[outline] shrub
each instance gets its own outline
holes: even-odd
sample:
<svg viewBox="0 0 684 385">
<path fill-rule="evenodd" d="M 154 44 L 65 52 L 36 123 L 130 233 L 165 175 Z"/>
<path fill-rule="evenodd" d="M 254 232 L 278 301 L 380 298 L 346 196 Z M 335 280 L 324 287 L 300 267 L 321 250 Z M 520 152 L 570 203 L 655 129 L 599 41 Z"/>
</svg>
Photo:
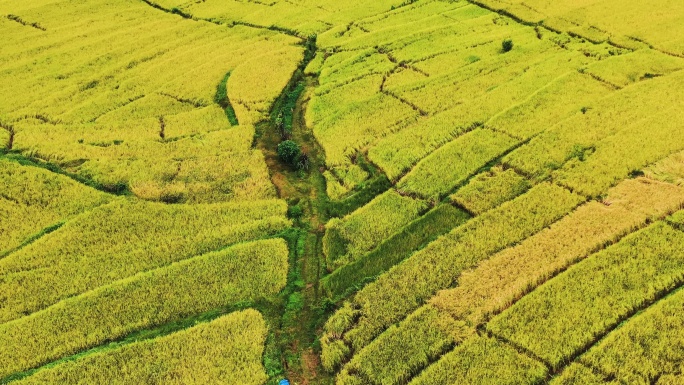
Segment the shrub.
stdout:
<svg viewBox="0 0 684 385">
<path fill-rule="evenodd" d="M 512 50 L 514 45 L 512 40 L 510 39 L 506 39 L 502 41 L 502 52 L 506 53 Z"/>
<path fill-rule="evenodd" d="M 277 153 L 279 158 L 285 163 L 293 165 L 298 158 L 300 154 L 300 150 L 299 145 L 295 142 L 291 140 L 287 140 L 280 143 L 277 148 Z"/>
<path fill-rule="evenodd" d="M 302 217 L 303 213 L 303 210 L 301 206 L 297 205 L 288 208 L 287 216 L 291 219 L 298 220 Z"/>
</svg>

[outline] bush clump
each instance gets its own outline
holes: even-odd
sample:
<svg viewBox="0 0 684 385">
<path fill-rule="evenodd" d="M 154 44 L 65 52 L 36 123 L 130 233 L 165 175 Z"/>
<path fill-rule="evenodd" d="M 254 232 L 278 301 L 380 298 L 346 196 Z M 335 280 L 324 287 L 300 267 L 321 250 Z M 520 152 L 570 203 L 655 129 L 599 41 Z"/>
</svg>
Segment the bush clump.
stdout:
<svg viewBox="0 0 684 385">
<path fill-rule="evenodd" d="M 506 53 L 512 50 L 514 45 L 512 40 L 510 39 L 506 39 L 502 41 L 502 52 Z"/>
<path fill-rule="evenodd" d="M 284 162 L 288 164 L 294 165 L 298 159 L 301 151 L 299 145 L 295 142 L 291 140 L 287 140 L 280 143 L 277 148 L 277 153 L 279 158 Z"/>
</svg>

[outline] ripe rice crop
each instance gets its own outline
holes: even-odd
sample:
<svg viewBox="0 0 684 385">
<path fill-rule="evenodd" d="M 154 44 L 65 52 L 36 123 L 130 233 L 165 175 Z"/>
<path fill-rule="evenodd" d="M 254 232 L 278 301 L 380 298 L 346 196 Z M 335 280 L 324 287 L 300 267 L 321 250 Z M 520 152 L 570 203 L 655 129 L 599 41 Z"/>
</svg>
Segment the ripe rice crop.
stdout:
<svg viewBox="0 0 684 385">
<path fill-rule="evenodd" d="M 587 75 L 581 74 L 571 69 L 570 72 L 563 74 L 536 91 L 522 102 L 502 111 L 485 123 L 485 127 L 490 127 L 504 132 L 521 140 L 526 140 L 552 127 L 558 122 L 585 109 L 590 108 L 595 101 L 608 95 L 613 89 Z"/>
<path fill-rule="evenodd" d="M 504 10 L 528 22 L 548 24 L 555 29 L 566 30 L 593 40 L 600 39 L 608 39 L 620 42 L 631 40 L 643 41 L 658 48 L 680 56 L 684 53 L 684 39 L 678 34 L 679 28 L 684 20 L 684 8 L 680 2 L 669 0 L 656 0 L 649 5 L 655 9 L 667 9 L 667 12 L 642 13 L 639 2 L 626 2 L 618 0 L 609 0 L 598 2 L 578 2 L 570 0 L 557 1 L 550 3 L 543 0 L 522 1 L 481 0 L 477 1 L 497 10 Z"/>
<path fill-rule="evenodd" d="M 631 315 L 684 282 L 683 258 L 684 234 L 659 221 L 646 229 L 630 235 L 618 243 L 571 267 L 565 272 L 539 288 L 493 319 L 488 325 L 488 329 L 528 349 L 549 362 L 554 369 L 558 369 L 602 335 Z"/>
<path fill-rule="evenodd" d="M 50 226 L 53 226 L 78 214 L 105 203 L 112 199 L 108 195 L 82 185 L 64 176 L 55 174 L 37 167 L 23 166 L 16 162 L 0 159 L 0 183 L 3 187 L 0 200 L 0 258 L 12 250 Z"/>
<path fill-rule="evenodd" d="M 90 211 L 69 222 L 56 231 L 0 261 L 0 296 L 3 300 L 0 309 L 0 324 L 40 310 L 61 300 L 142 272 L 225 247 L 234 243 L 252 240 L 272 235 L 287 228 L 291 223 L 284 218 L 286 208 L 283 201 L 266 201 L 238 204 L 196 205 L 185 206 L 119 200 Z"/>
<path fill-rule="evenodd" d="M 446 112 L 417 120 L 414 124 L 381 138 L 368 152 L 369 159 L 380 166 L 390 180 L 396 180 L 420 160 L 466 131 L 470 122 L 464 125 L 459 125 L 459 118 L 463 113 L 459 110 L 451 110 Z"/>
<path fill-rule="evenodd" d="M 427 209 L 427 204 L 423 201 L 401 196 L 393 190 L 391 190 L 377 197 L 372 201 L 360 209 L 341 219 L 333 219 L 328 222 L 323 240 L 323 250 L 326 256 L 327 265 L 329 270 L 333 270 L 355 260 L 378 245 L 381 240 L 386 238 L 416 218 Z"/>
<path fill-rule="evenodd" d="M 210 322 L 201 324 L 163 337 L 129 344 L 122 347 L 94 354 L 47 369 L 41 370 L 34 375 L 14 383 L 18 385 L 43 384 L 49 383 L 58 384 L 110 384 L 115 385 L 136 383 L 143 379 L 149 384 L 197 384 L 224 383 L 251 385 L 262 385 L 267 379 L 261 362 L 267 327 L 260 313 L 251 309 L 223 316 Z"/>
<path fill-rule="evenodd" d="M 638 384 L 650 384 L 664 373 L 680 373 L 684 366 L 684 350 L 680 349 L 684 342 L 684 337 L 681 332 L 684 327 L 684 316 L 682 312 L 684 305 L 684 291 L 680 289 L 626 322 L 624 325 L 609 335 L 587 353 L 580 358 L 581 362 L 592 367 L 599 368 L 601 372 L 623 383 Z"/>
<path fill-rule="evenodd" d="M 431 154 L 419 163 L 403 178 L 397 184 L 397 190 L 416 194 L 427 199 L 438 200 L 464 181 L 478 170 L 516 144 L 516 140 L 506 135 L 483 129 L 479 129 L 460 137 Z"/>
<path fill-rule="evenodd" d="M 452 384 L 475 385 L 513 385 L 538 383 L 546 377 L 548 371 L 544 365 L 518 352 L 512 347 L 493 338 L 477 336 L 473 336 L 467 340 L 453 351 L 444 355 L 439 361 L 429 367 L 409 383 L 409 385 L 448 385 Z"/>
<path fill-rule="evenodd" d="M 481 263 L 474 269 L 463 273 L 456 287 L 439 293 L 430 302 L 458 319 L 466 320 L 469 324 L 474 326 L 486 321 L 493 315 L 505 309 L 560 271 L 588 256 L 605 245 L 617 240 L 653 220 L 657 220 L 682 207 L 684 203 L 684 191 L 673 186 L 643 179 L 625 181 L 610 190 L 604 203 L 593 201 L 581 206 L 564 218 L 524 241 L 518 246 L 504 250 L 491 258 Z"/>
<path fill-rule="evenodd" d="M 393 323 L 402 319 L 440 289 L 450 286 L 458 277 L 462 271 L 500 250 L 533 234 L 557 220 L 581 202 L 582 198 L 554 185 L 545 183 L 534 187 L 529 192 L 454 229 L 381 276 L 378 280 L 362 289 L 353 299 L 353 303 L 360 308 L 360 317 L 358 323 L 344 335 L 344 340 L 350 343 L 354 349 L 358 350 L 370 343 L 377 335 Z"/>
<path fill-rule="evenodd" d="M 496 167 L 490 171 L 479 174 L 475 177 L 465 186 L 461 188 L 454 194 L 450 197 L 452 201 L 465 208 L 470 212 L 479 215 L 499 205 L 520 195 L 529 189 L 531 185 L 526 179 L 510 169 L 504 170 L 500 167 Z"/>
<path fill-rule="evenodd" d="M 144 2 L 99 1 L 78 5 L 62 1 L 22 6 L 15 2 L 4 4 L 3 9 L 40 22 L 47 29 L 39 35 L 14 35 L 4 46 L 8 59 L 0 61 L 3 79 L 12 80 L 0 82 L 0 92 L 14 94 L 0 105 L 1 120 L 16 127 L 13 148 L 25 155 L 47 161 L 113 191 L 120 192 L 127 190 L 144 199 L 172 202 L 208 202 L 275 198 L 262 154 L 251 147 L 255 131 L 252 123 L 268 109 L 268 104 L 279 95 L 301 58 L 302 48 L 294 45 L 299 39 L 269 30 L 236 26 L 230 29 L 210 23 L 191 20 L 154 9 Z M 217 86 L 231 70 L 229 97 L 245 103 L 237 106 L 238 113 L 244 112 L 245 104 L 251 109 L 241 121 L 243 127 L 233 127 L 215 101 Z M 23 30 L 34 29 L 12 22 L 0 25 L 4 32 L 18 24 Z M 259 70 L 268 71 L 268 76 L 252 73 Z"/>
<path fill-rule="evenodd" d="M 663 105 L 663 100 L 674 100 L 681 91 L 684 77 L 674 73 L 672 76 L 639 83 L 614 93 L 596 102 L 584 112 L 578 112 L 535 138 L 506 157 L 503 161 L 528 175 L 542 179 L 551 175 L 553 170 L 562 169 L 567 162 L 571 161 L 558 175 L 575 187 L 588 194 L 601 193 L 615 182 L 628 176 L 630 172 L 665 157 L 683 146 L 681 139 L 676 136 L 671 141 L 663 139 L 664 135 L 675 134 L 682 130 L 671 130 L 678 125 L 678 119 L 673 119 L 675 106 Z M 634 150 L 635 146 L 644 144 L 644 139 L 654 147 L 647 146 L 643 152 Z M 651 132 L 642 130 L 645 125 L 653 127 L 653 137 L 649 136 Z"/>
<path fill-rule="evenodd" d="M 583 365 L 576 363 L 572 363 L 558 376 L 553 378 L 550 382 L 551 385 L 617 385 L 620 383 L 616 381 L 607 381 L 599 375 L 595 373 L 589 368 Z M 658 385 L 664 385 L 659 382 Z"/>
<path fill-rule="evenodd" d="M 275 239 L 238 245 L 224 250 L 207 254 L 134 276 L 65 300 L 32 315 L 0 325 L 0 361 L 4 363 L 0 371 L 0 377 L 27 370 L 40 365 L 125 336 L 132 332 L 160 325 L 239 302 L 252 300 L 276 294 L 286 284 L 288 248 L 283 240 Z"/>
<path fill-rule="evenodd" d="M 527 239 L 518 246 L 504 250 L 482 262 L 475 268 L 462 274 L 455 288 L 441 291 L 426 305 L 417 310 L 405 320 L 384 332 L 370 344 L 355 355 L 351 362 L 364 368 L 379 367 L 385 369 L 369 370 L 363 378 L 379 377 L 378 383 L 396 384 L 411 373 L 415 373 L 428 362 L 420 352 L 433 343 L 431 335 L 415 334 L 411 335 L 412 331 L 428 327 L 444 316 L 453 317 L 452 327 L 442 334 L 443 346 L 462 342 L 464 336 L 475 332 L 475 327 L 487 321 L 493 313 L 498 313 L 549 278 L 555 272 L 584 257 L 604 244 L 622 236 L 653 219 L 658 219 L 679 208 L 684 202 L 684 192 L 672 186 L 642 179 L 625 181 L 611 190 L 608 199 L 609 205 L 590 201 L 550 227 Z M 395 352 L 410 352 L 399 356 L 395 353 L 390 363 L 377 361 L 383 356 L 377 350 Z M 428 319 L 416 315 L 427 313 L 436 315 Z"/>
<path fill-rule="evenodd" d="M 464 211 L 447 204 L 442 204 L 404 227 L 399 231 L 386 239 L 370 252 L 360 257 L 356 260 L 336 270 L 322 280 L 323 286 L 333 298 L 343 295 L 349 290 L 371 278 L 375 278 L 409 256 L 416 250 L 427 245 L 433 240 L 455 228 L 470 219 L 470 215 Z"/>
<path fill-rule="evenodd" d="M 673 154 L 668 157 L 648 166 L 643 171 L 647 177 L 680 186 L 684 186 L 684 151 Z"/>
<path fill-rule="evenodd" d="M 430 306 L 424 306 L 399 324 L 391 327 L 382 334 L 370 345 L 355 354 L 351 361 L 344 366 L 337 378 L 337 384 L 352 384 L 367 379 L 373 384 L 396 384 L 405 383 L 415 373 L 450 349 L 454 344 L 462 342 L 470 334 L 463 322 L 458 322 L 447 315 Z M 420 343 L 416 344 L 417 339 Z"/>
<path fill-rule="evenodd" d="M 647 80 L 655 77 L 664 76 L 684 68 L 684 59 L 679 58 L 667 55 L 652 49 L 642 49 L 631 53 L 614 57 L 594 63 L 587 68 L 586 72 L 604 81 L 619 87 L 624 87 L 637 82 Z"/>
</svg>

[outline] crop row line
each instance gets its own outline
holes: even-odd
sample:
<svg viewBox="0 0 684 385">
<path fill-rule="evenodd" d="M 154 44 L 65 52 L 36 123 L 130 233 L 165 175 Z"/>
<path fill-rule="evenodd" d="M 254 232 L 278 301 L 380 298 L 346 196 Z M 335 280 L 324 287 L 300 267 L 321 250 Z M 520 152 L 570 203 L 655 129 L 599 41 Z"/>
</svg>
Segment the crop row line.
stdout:
<svg viewBox="0 0 684 385">
<path fill-rule="evenodd" d="M 482 337 L 485 336 L 494 339 L 511 347 L 521 354 L 527 356 L 527 357 L 543 364 L 546 368 L 549 374 L 548 376 L 549 378 L 552 371 L 552 367 L 551 363 L 536 354 L 532 351 L 521 345 L 512 341 L 509 339 L 495 333 L 491 330 L 487 329 L 485 325 L 479 325 L 477 328 L 477 334 Z"/>
<path fill-rule="evenodd" d="M 173 8 L 169 9 L 162 6 L 161 5 L 150 0 L 141 0 L 146 4 L 155 9 L 168 13 L 177 15 L 188 20 L 201 21 L 207 22 L 218 25 L 224 25 L 231 27 L 238 25 L 252 28 L 269 30 L 281 33 L 301 39 L 302 41 L 306 41 L 307 37 L 303 36 L 296 31 L 274 25 L 269 26 L 265 26 L 247 22 L 234 20 L 228 23 L 212 18 L 202 18 L 196 17 L 178 8 Z"/>
<path fill-rule="evenodd" d="M 36 22 L 31 23 L 24 20 L 19 17 L 19 16 L 11 14 L 9 14 L 5 17 L 10 20 L 14 21 L 21 24 L 25 26 L 32 27 L 39 30 L 43 31 L 47 31 L 45 27 L 42 26 Z"/>
</svg>

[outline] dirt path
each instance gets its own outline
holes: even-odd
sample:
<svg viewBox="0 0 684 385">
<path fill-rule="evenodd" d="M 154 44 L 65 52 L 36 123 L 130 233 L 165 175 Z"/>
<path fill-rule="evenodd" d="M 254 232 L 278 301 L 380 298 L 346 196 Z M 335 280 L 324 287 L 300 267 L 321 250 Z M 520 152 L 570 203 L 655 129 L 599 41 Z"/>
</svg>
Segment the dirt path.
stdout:
<svg viewBox="0 0 684 385">
<path fill-rule="evenodd" d="M 325 190 L 325 181 L 321 172 L 324 168 L 324 156 L 311 131 L 306 125 L 304 116 L 309 94 L 313 88 L 313 79 L 305 77 L 301 80 L 307 86 L 298 99 L 293 113 L 292 138 L 310 158 L 310 166 L 308 170 L 296 170 L 292 167 L 284 164 L 278 159 L 276 149 L 282 139 L 281 134 L 272 123 L 262 123 L 258 128 L 256 145 L 264 154 L 271 178 L 281 198 L 287 201 L 290 207 L 299 206 L 302 210 L 302 215 L 294 224 L 300 231 L 296 264 L 293 276 L 295 289 L 289 296 L 283 317 L 281 328 L 278 333 L 282 346 L 283 364 L 287 377 L 293 385 L 329 384 L 333 381 L 321 368 L 316 341 L 324 316 L 319 289 L 319 281 L 323 273 L 322 242 L 327 215 L 325 206 L 328 199 Z"/>
</svg>

